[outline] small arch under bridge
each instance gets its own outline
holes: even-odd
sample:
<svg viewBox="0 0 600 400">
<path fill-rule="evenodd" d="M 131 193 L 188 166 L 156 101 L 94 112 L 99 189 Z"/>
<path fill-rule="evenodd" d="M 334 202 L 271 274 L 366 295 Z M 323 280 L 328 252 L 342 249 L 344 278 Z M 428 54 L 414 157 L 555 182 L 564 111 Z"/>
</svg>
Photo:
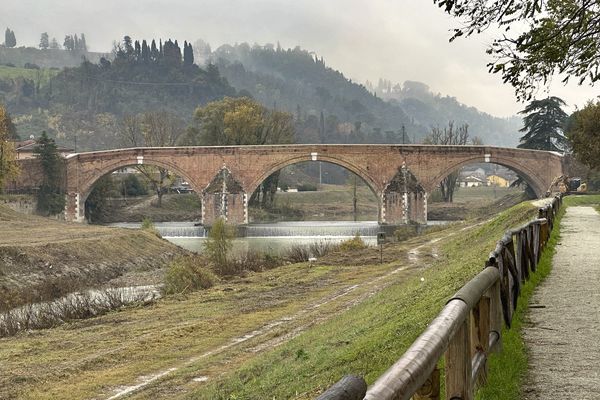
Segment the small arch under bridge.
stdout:
<svg viewBox="0 0 600 400">
<path fill-rule="evenodd" d="M 248 222 L 248 199 L 259 185 L 272 173 L 286 166 L 305 161 L 321 161 L 340 165 L 362 178 L 378 198 L 379 222 L 385 224 L 425 223 L 427 219 L 427 195 L 432 192 L 443 178 L 465 165 L 476 163 L 495 163 L 512 169 L 528 182 L 538 196 L 543 196 L 553 179 L 563 172 L 563 158 L 560 154 L 544 151 L 486 146 L 389 145 L 306 145 L 238 146 L 132 148 L 71 154 L 66 158 L 66 180 L 67 200 L 64 219 L 71 221 L 85 221 L 84 204 L 96 181 L 103 176 L 118 169 L 135 165 L 151 165 L 166 168 L 186 179 L 202 199 L 202 222 L 208 226 L 221 215 L 233 224 L 244 224 Z M 214 185 L 219 176 L 224 182 L 234 182 L 235 189 L 228 190 L 227 185 Z"/>
</svg>

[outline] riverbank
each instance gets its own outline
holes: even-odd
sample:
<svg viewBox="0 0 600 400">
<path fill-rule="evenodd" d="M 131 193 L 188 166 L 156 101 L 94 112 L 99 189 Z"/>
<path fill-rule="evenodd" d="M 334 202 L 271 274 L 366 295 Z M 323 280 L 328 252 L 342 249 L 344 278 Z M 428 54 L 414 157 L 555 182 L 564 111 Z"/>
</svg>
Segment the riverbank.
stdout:
<svg viewBox="0 0 600 400">
<path fill-rule="evenodd" d="M 4 311 L 21 305 L 58 298 L 68 293 L 89 288 L 151 284 L 159 283 L 162 279 L 162 269 L 175 256 L 185 253 L 182 249 L 148 232 L 62 222 L 42 217 L 21 214 L 4 207 L 0 207 L 0 232 L 5 232 L 0 238 L 0 311 Z"/>
<path fill-rule="evenodd" d="M 208 290 L 183 296 L 167 297 L 150 307 L 125 310 L 51 329 L 0 340 L 0 397 L 32 399 L 59 398 L 120 398 L 127 394 L 132 398 L 290 398 L 311 398 L 347 373 L 364 374 L 369 382 L 389 367 L 438 312 L 450 295 L 481 270 L 485 256 L 507 228 L 518 225 L 534 216 L 537 210 L 531 203 L 525 203 L 500 214 L 491 221 L 452 225 L 441 231 L 386 246 L 383 264 L 379 264 L 379 251 L 374 248 L 329 255 L 315 263 L 292 264 L 260 273 L 251 273 L 223 282 Z"/>
</svg>

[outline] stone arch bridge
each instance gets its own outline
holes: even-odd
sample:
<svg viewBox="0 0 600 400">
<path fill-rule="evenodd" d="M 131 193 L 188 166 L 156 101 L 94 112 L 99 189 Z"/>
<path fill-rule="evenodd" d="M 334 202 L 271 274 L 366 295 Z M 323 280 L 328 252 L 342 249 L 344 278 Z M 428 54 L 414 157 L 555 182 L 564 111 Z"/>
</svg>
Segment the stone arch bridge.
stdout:
<svg viewBox="0 0 600 400">
<path fill-rule="evenodd" d="M 166 168 L 186 179 L 202 199 L 202 222 L 209 226 L 218 216 L 223 216 L 232 224 L 248 223 L 248 199 L 259 185 L 272 173 L 291 164 L 307 161 L 321 161 L 340 165 L 361 177 L 376 195 L 379 202 L 379 222 L 385 224 L 424 223 L 427 219 L 427 194 L 433 191 L 443 178 L 465 165 L 476 163 L 493 163 L 505 166 L 513 170 L 526 180 L 541 198 L 554 178 L 562 174 L 563 156 L 552 152 L 483 146 L 387 145 L 273 145 L 268 146 L 163 147 L 159 148 L 133 148 L 70 154 L 66 160 L 66 179 L 67 201 L 64 217 L 70 221 L 85 221 L 84 204 L 96 181 L 102 176 L 124 167 L 138 165 L 152 165 Z"/>
</svg>

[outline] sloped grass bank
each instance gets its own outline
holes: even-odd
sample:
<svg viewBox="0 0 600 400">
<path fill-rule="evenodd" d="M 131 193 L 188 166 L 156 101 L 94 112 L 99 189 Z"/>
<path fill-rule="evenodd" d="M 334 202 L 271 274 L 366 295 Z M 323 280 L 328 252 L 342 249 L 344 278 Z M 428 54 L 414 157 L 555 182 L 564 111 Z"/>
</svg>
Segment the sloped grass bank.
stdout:
<svg viewBox="0 0 600 400">
<path fill-rule="evenodd" d="M 173 257 L 186 252 L 176 246 L 148 232 L 61 222 L 36 216 L 20 214 L 0 205 L 0 232 L 6 232 L 0 239 L 0 312 L 31 303 L 53 300 L 71 292 L 93 287 L 98 287 L 110 281 L 131 273 L 138 274 L 157 275 L 157 281 L 162 275 L 162 269 Z"/>
<path fill-rule="evenodd" d="M 535 274 L 530 275 L 530 279 L 523 287 L 513 319 L 511 330 L 503 329 L 503 352 L 492 355 L 489 362 L 489 369 L 488 384 L 478 392 L 477 399 L 484 400 L 512 400 L 520 398 L 523 380 L 527 375 L 528 363 L 527 350 L 523 341 L 522 328 L 527 315 L 529 301 L 537 286 L 550 274 L 552 267 L 552 260 L 555 253 L 555 246 L 560 240 L 560 222 L 568 206 L 595 206 L 600 213 L 600 195 L 585 195 L 581 196 L 568 196 L 564 198 L 563 207 L 558 216 L 554 230 L 551 235 L 547 246 L 543 254 Z"/>
<path fill-rule="evenodd" d="M 516 226 L 535 217 L 536 209 L 529 203 L 523 203 L 500 214 L 490 222 L 459 234 L 443 244 L 441 254 L 431 267 L 405 281 L 390 286 L 374 296 L 344 313 L 303 333 L 275 349 L 242 361 L 236 370 L 215 377 L 206 384 L 193 386 L 188 384 L 181 397 L 199 399 L 247 399 L 270 398 L 276 399 L 299 398 L 312 398 L 344 375 L 350 373 L 363 375 L 369 384 L 395 362 L 443 307 L 448 298 L 482 269 L 487 256 L 506 229 Z M 191 381 L 203 368 L 202 362 L 176 373 L 178 383 Z M 147 392 L 138 398 L 152 398 L 156 393 Z"/>
</svg>

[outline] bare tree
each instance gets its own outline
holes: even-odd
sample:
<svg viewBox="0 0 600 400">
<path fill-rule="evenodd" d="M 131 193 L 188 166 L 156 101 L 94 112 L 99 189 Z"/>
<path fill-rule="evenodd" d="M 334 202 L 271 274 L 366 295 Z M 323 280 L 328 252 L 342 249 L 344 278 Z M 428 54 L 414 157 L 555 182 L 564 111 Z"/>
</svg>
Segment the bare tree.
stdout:
<svg viewBox="0 0 600 400">
<path fill-rule="evenodd" d="M 166 111 L 160 111 L 158 112 L 149 112 L 138 115 L 125 115 L 121 123 L 121 134 L 124 142 L 128 145 L 136 147 L 140 146 L 151 147 L 161 147 L 174 146 L 184 130 L 183 122 L 175 115 Z M 157 207 L 162 207 L 162 199 L 167 187 L 172 184 L 174 177 L 170 171 L 164 168 L 148 165 L 137 165 L 135 168 L 147 179 L 157 196 Z"/>
<path fill-rule="evenodd" d="M 456 128 L 454 126 L 454 122 L 450 121 L 447 127 L 442 128 L 438 127 L 432 127 L 430 134 L 424 138 L 424 144 L 445 145 L 467 145 L 469 140 L 468 125 L 464 124 Z M 459 171 L 454 171 L 440 182 L 440 186 L 442 197 L 445 202 L 452 202 L 457 180 L 459 175 Z"/>
</svg>

